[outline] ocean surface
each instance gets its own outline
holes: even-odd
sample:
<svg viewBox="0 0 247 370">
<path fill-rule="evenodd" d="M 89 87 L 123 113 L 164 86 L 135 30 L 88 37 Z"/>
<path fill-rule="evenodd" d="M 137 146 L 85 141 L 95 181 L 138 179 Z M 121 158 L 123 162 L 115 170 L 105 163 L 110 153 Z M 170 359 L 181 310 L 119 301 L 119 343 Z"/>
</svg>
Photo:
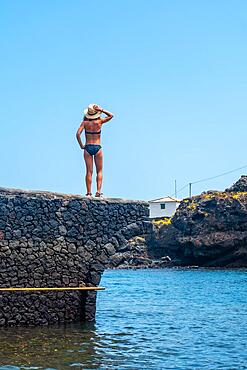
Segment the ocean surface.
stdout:
<svg viewBox="0 0 247 370">
<path fill-rule="evenodd" d="M 247 270 L 207 270 L 166 269 L 162 270 L 108 270 L 104 274 L 100 285 L 108 289 L 98 293 L 96 324 L 80 324 L 57 327 L 21 328 L 0 329 L 0 370 L 36 369 L 152 369 L 247 369 Z"/>
</svg>

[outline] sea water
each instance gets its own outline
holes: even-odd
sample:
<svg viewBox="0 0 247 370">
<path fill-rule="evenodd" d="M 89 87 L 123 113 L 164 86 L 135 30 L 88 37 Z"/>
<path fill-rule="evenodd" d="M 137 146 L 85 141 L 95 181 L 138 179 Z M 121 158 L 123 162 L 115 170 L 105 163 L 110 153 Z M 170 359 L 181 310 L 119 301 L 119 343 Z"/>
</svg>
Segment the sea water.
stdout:
<svg viewBox="0 0 247 370">
<path fill-rule="evenodd" d="M 0 370 L 36 369 L 186 369 L 247 369 L 247 270 L 212 270 L 164 269 L 162 270 L 109 270 L 104 273 L 100 286 L 105 286 L 108 290 L 98 292 L 96 323 L 32 328 L 0 328 Z"/>
</svg>

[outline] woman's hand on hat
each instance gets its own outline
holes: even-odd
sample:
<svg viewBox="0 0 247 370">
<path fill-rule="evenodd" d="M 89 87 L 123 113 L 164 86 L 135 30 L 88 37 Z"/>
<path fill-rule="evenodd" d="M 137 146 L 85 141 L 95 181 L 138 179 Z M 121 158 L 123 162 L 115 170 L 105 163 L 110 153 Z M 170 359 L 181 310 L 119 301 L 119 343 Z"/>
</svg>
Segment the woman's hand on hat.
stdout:
<svg viewBox="0 0 247 370">
<path fill-rule="evenodd" d="M 103 109 L 99 106 L 95 104 L 93 107 L 97 113 L 97 111 L 102 111 Z"/>
</svg>

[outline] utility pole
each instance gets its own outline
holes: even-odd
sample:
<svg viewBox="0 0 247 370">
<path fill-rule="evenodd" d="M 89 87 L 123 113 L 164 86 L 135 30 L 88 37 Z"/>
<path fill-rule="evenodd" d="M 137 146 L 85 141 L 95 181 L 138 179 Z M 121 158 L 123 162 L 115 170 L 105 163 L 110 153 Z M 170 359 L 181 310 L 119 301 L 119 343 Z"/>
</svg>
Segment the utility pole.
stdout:
<svg viewBox="0 0 247 370">
<path fill-rule="evenodd" d="M 192 195 L 192 183 L 189 183 L 189 197 L 193 196 Z"/>
<path fill-rule="evenodd" d="M 177 183 L 175 178 L 175 185 L 174 183 L 175 189 L 175 198 L 177 198 Z"/>
</svg>

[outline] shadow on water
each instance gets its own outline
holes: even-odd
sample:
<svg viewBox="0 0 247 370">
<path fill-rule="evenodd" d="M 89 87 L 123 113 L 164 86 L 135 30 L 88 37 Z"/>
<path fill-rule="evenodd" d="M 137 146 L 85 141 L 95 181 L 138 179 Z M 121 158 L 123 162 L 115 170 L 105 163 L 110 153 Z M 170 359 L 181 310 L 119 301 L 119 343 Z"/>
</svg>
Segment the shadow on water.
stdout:
<svg viewBox="0 0 247 370">
<path fill-rule="evenodd" d="M 97 368 L 101 366 L 102 355 L 101 350 L 101 341 L 105 339 L 96 333 L 95 326 L 92 322 L 91 324 L 71 324 L 64 326 L 41 327 L 35 328 L 4 328 L 0 329 L 0 370 L 38 369 L 67 369 L 68 367 L 72 369 L 85 368 Z"/>
</svg>

